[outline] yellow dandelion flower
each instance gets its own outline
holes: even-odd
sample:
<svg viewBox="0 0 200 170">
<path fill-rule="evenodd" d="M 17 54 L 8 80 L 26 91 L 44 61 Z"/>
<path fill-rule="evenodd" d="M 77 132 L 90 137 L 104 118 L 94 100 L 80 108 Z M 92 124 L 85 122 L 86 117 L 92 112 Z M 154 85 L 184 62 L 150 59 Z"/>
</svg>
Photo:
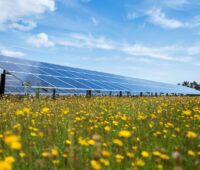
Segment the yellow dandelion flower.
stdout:
<svg viewBox="0 0 200 170">
<path fill-rule="evenodd" d="M 88 144 L 92 146 L 95 145 L 95 141 L 91 139 L 88 141 Z"/>
<path fill-rule="evenodd" d="M 66 140 L 65 142 L 67 145 L 71 145 L 71 141 L 70 140 Z"/>
<path fill-rule="evenodd" d="M 161 159 L 165 160 L 169 160 L 169 156 L 165 154 L 161 154 L 160 157 Z"/>
<path fill-rule="evenodd" d="M 25 157 L 26 155 L 24 152 L 20 152 L 19 155 L 21 158 Z"/>
<path fill-rule="evenodd" d="M 58 156 L 59 154 L 58 150 L 56 149 L 52 149 L 51 152 L 52 156 Z"/>
<path fill-rule="evenodd" d="M 154 151 L 153 154 L 155 156 L 160 156 L 162 154 L 158 151 Z"/>
<path fill-rule="evenodd" d="M 40 112 L 44 113 L 48 113 L 49 112 L 49 108 L 45 107 L 41 109 L 43 110 Z"/>
<path fill-rule="evenodd" d="M 130 152 L 127 152 L 126 155 L 128 158 L 133 158 L 134 156 L 134 154 Z"/>
<path fill-rule="evenodd" d="M 50 156 L 50 153 L 48 152 L 42 152 L 41 156 L 42 154 L 42 157 L 46 157 L 45 158 Z"/>
<path fill-rule="evenodd" d="M 106 132 L 110 132 L 111 128 L 109 126 L 105 126 L 104 129 Z"/>
<path fill-rule="evenodd" d="M 190 116 L 191 115 L 191 111 L 190 110 L 186 110 L 182 112 L 182 115 L 185 116 Z"/>
<path fill-rule="evenodd" d="M 10 164 L 14 163 L 15 162 L 15 158 L 11 156 L 7 156 L 6 158 L 5 156 L 5 161 Z"/>
<path fill-rule="evenodd" d="M 19 142 L 12 142 L 10 146 L 12 150 L 13 149 L 16 150 L 20 150 L 22 147 L 21 143 Z"/>
<path fill-rule="evenodd" d="M 123 142 L 122 141 L 118 139 L 114 139 L 113 142 L 115 144 L 118 146 L 123 146 Z"/>
<path fill-rule="evenodd" d="M 196 155 L 194 151 L 190 150 L 188 150 L 187 154 L 190 156 L 195 156 Z"/>
<path fill-rule="evenodd" d="M 131 132 L 126 130 L 121 130 L 118 134 L 119 138 L 120 137 L 128 138 L 131 137 Z"/>
<path fill-rule="evenodd" d="M 112 154 L 108 151 L 104 150 L 101 152 L 104 157 L 108 157 Z"/>
<path fill-rule="evenodd" d="M 100 170 L 101 169 L 101 165 L 98 161 L 94 160 L 91 160 L 90 164 L 91 164 L 92 169 L 96 170 Z"/>
<path fill-rule="evenodd" d="M 112 125 L 118 126 L 119 123 L 116 121 L 111 122 L 114 124 Z"/>
<path fill-rule="evenodd" d="M 146 151 L 142 151 L 141 153 L 142 157 L 146 157 L 145 158 L 149 157 L 149 153 Z"/>
<path fill-rule="evenodd" d="M 17 110 L 16 113 L 16 115 L 23 115 L 25 113 L 21 110 Z"/>
<path fill-rule="evenodd" d="M 138 159 L 135 161 L 135 165 L 141 167 L 145 165 L 145 163 L 142 159 Z"/>
<path fill-rule="evenodd" d="M 60 161 L 58 160 L 52 160 L 52 163 L 55 165 L 59 164 Z"/>
<path fill-rule="evenodd" d="M 34 132 L 32 132 L 31 131 L 30 136 L 35 137 L 38 135 Z"/>
<path fill-rule="evenodd" d="M 109 166 L 110 165 L 109 161 L 103 158 L 100 158 L 100 162 L 105 166 Z"/>
<path fill-rule="evenodd" d="M 115 155 L 116 162 L 119 163 L 124 159 L 124 156 L 123 156 L 119 154 Z"/>
<path fill-rule="evenodd" d="M 186 135 L 188 139 L 189 138 L 196 138 L 197 136 L 197 134 L 196 133 L 192 131 L 188 131 Z"/>
<path fill-rule="evenodd" d="M 0 170 L 12 170 L 12 165 L 5 161 L 0 161 Z"/>
</svg>

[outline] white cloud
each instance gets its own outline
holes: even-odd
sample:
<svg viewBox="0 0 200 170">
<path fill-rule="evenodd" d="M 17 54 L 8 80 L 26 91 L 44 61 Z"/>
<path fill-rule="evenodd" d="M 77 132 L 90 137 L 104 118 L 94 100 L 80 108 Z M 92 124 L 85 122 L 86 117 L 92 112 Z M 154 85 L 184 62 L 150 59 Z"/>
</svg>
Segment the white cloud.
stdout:
<svg viewBox="0 0 200 170">
<path fill-rule="evenodd" d="M 174 29 L 184 27 L 184 23 L 181 22 L 181 21 L 174 19 L 167 18 L 164 12 L 161 12 L 163 11 L 159 8 L 152 8 L 152 9 L 147 12 L 147 13 L 149 16 L 149 22 L 153 23 L 153 24 L 162 26 L 162 27 Z"/>
<path fill-rule="evenodd" d="M 75 33 L 67 36 L 67 40 L 61 41 L 58 42 L 58 44 L 71 47 L 82 48 L 92 48 L 101 49 L 110 50 L 114 48 L 114 44 L 109 40 L 104 37 L 95 37 L 91 35 L 87 35 Z"/>
<path fill-rule="evenodd" d="M 17 29 L 24 30 L 24 29 L 27 30 L 24 25 L 28 24 L 29 25 L 28 29 L 29 28 L 33 27 L 33 22 L 31 23 L 26 23 L 22 24 L 18 23 L 19 20 L 23 20 L 25 23 L 28 19 L 26 18 L 38 16 L 37 15 L 45 13 L 47 11 L 54 11 L 55 9 L 55 1 L 53 0 L 11 0 L 13 1 L 7 0 L 0 0 L 0 29 L 3 30 L 8 28 L 13 27 Z"/>
<path fill-rule="evenodd" d="M 186 5 L 190 3 L 191 3 L 192 0 L 146 0 L 152 5 L 157 5 L 165 7 L 175 8 L 180 7 L 184 5 Z"/>
<path fill-rule="evenodd" d="M 54 45 L 54 43 L 50 40 L 49 39 L 48 35 L 45 33 L 40 33 L 34 36 L 30 36 L 32 37 L 28 38 L 27 42 L 29 42 L 27 43 L 33 46 L 38 48 L 41 47 L 53 47 Z"/>
<path fill-rule="evenodd" d="M 190 22 L 186 22 L 171 18 L 168 18 L 165 13 L 160 9 L 162 8 L 156 8 L 154 7 L 147 11 L 148 20 L 149 22 L 162 27 L 171 29 L 184 28 L 192 28 L 200 26 L 200 17 L 198 16 L 194 17 Z"/>
<path fill-rule="evenodd" d="M 19 23 L 20 22 L 11 23 L 9 27 L 15 29 L 22 31 L 28 31 L 36 27 L 37 25 L 34 21 L 28 20 L 23 20 Z"/>
<path fill-rule="evenodd" d="M 187 50 L 190 55 L 200 55 L 200 44 L 197 44 L 193 46 L 188 48 L 188 50 Z"/>
<path fill-rule="evenodd" d="M 95 17 L 91 17 L 91 20 L 92 22 L 95 26 L 99 24 L 99 19 L 98 21 Z"/>
<path fill-rule="evenodd" d="M 190 57 L 178 57 L 180 58 L 174 57 L 175 55 L 174 53 L 178 52 L 179 49 L 175 50 L 176 47 L 173 46 L 169 47 L 150 47 L 139 44 L 135 44 L 129 45 L 131 44 L 125 44 L 121 50 L 124 52 L 133 56 L 145 57 L 154 59 L 158 59 L 168 61 L 172 61 L 185 62 L 190 60 Z"/>
<path fill-rule="evenodd" d="M 127 17 L 128 20 L 132 20 L 137 18 L 141 15 L 139 13 L 135 12 L 128 12 Z"/>
<path fill-rule="evenodd" d="M 57 39 L 56 44 L 69 47 L 80 48 L 98 49 L 107 50 L 113 50 L 117 52 L 121 52 L 125 54 L 126 57 L 128 55 L 133 57 L 151 59 L 158 60 L 182 62 L 187 62 L 191 60 L 191 56 L 187 53 L 186 48 L 182 48 L 178 46 L 174 45 L 175 46 L 154 47 L 147 46 L 142 44 L 133 44 L 118 42 L 108 39 L 104 37 L 95 37 L 90 34 L 89 35 L 74 33 L 67 36 L 66 36 L 65 40 L 58 40 Z"/>
<path fill-rule="evenodd" d="M 11 50 L 9 49 L 2 49 L 1 51 L 0 49 L 0 54 L 5 56 L 16 57 L 22 57 L 26 55 L 23 53 L 23 52 Z"/>
</svg>

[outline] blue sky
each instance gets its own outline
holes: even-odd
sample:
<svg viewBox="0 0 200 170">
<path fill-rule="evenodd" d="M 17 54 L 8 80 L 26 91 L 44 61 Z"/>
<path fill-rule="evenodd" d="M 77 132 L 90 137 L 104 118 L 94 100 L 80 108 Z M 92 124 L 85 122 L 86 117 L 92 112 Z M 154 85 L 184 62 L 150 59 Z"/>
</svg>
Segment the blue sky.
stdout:
<svg viewBox="0 0 200 170">
<path fill-rule="evenodd" d="M 165 82 L 176 83 L 186 80 L 193 80 L 200 81 L 199 75 L 200 69 L 200 0 L 41 0 L 11 0 L 13 1 L 0 0 L 0 54 L 54 63 L 93 70 L 101 71 L 140 78 Z"/>
</svg>

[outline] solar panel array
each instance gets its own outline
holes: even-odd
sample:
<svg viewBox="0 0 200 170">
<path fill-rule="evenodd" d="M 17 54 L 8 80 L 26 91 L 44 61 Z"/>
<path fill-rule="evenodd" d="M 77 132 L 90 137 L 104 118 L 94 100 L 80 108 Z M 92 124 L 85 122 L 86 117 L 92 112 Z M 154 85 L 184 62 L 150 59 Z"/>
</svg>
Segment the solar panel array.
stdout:
<svg viewBox="0 0 200 170">
<path fill-rule="evenodd" d="M 120 91 L 123 94 L 127 94 L 127 92 L 133 94 L 139 94 L 140 92 L 147 93 L 159 93 L 194 94 L 200 94 L 200 92 L 193 89 L 181 86 L 174 85 L 152 81 L 128 77 L 100 72 L 81 69 L 64 66 L 42 62 L 31 61 L 12 57 L 0 56 L 0 68 L 7 71 L 9 73 L 6 77 L 6 93 L 35 93 L 35 89 L 40 89 L 42 94 L 52 93 L 53 89 L 56 89 L 56 92 L 60 94 L 85 94 L 87 90 L 91 90 L 93 94 L 109 94 L 111 91 L 113 95 L 119 94 Z"/>
</svg>

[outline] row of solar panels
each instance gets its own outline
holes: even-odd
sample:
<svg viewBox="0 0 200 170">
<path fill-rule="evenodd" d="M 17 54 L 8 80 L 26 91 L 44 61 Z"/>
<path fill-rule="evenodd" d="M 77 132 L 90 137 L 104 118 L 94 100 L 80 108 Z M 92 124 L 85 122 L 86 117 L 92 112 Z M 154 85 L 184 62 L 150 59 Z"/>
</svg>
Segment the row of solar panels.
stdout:
<svg viewBox="0 0 200 170">
<path fill-rule="evenodd" d="M 163 83 L 138 79 L 116 75 L 99 72 L 80 69 L 41 62 L 30 61 L 22 59 L 2 56 L 0 56 L 0 67 L 8 72 L 11 76 L 7 76 L 6 84 L 7 90 L 9 86 L 9 91 L 14 94 L 14 89 L 18 89 L 18 91 L 23 91 L 29 89 L 29 91 L 35 91 L 34 88 L 49 89 L 50 90 L 43 90 L 49 92 L 53 89 L 57 89 L 57 92 L 61 92 L 68 93 L 68 92 L 75 93 L 75 92 L 82 93 L 87 90 L 91 90 L 95 92 L 99 91 L 108 93 L 109 90 L 117 94 L 120 90 L 125 93 L 128 92 L 137 93 L 141 92 L 166 93 L 171 93 L 194 94 L 200 94 L 199 92 L 190 88 L 174 85 Z M 15 88 L 11 90 L 14 86 Z M 19 90 L 21 88 L 24 90 Z"/>
</svg>

